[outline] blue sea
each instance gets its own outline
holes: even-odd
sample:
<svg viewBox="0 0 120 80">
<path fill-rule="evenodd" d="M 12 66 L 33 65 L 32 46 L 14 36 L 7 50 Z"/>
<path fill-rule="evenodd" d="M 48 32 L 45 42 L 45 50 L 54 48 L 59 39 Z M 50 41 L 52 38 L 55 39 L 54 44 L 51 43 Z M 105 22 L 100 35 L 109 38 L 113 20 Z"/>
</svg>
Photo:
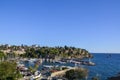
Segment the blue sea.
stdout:
<svg viewBox="0 0 120 80">
<path fill-rule="evenodd" d="M 96 64 L 95 66 L 85 66 L 83 65 L 82 67 L 86 68 L 90 71 L 89 72 L 88 80 L 91 80 L 92 77 L 98 76 L 100 79 L 101 80 L 107 80 L 108 77 L 116 76 L 119 72 L 120 74 L 120 54 L 114 54 L 116 53 L 110 54 L 110 55 L 106 53 L 107 54 L 101 53 L 93 53 L 91 54 L 95 57 L 94 58 L 90 60 Z M 38 68 L 40 69 L 42 65 L 58 65 L 58 64 L 44 63 Z M 75 66 L 72 64 L 63 64 L 66 66 Z M 29 65 L 27 64 L 26 64 L 27 66 Z"/>
<path fill-rule="evenodd" d="M 120 73 L 120 54 L 116 54 L 114 53 L 109 56 L 109 54 L 105 53 L 107 54 L 99 53 L 94 53 L 93 56 L 94 54 L 94 59 L 93 57 L 92 62 L 95 62 L 96 64 L 96 66 L 84 66 L 89 69 L 89 79 L 93 76 L 99 76 L 100 78 L 100 80 L 106 80 L 108 77 L 115 76 L 119 73 Z"/>
</svg>

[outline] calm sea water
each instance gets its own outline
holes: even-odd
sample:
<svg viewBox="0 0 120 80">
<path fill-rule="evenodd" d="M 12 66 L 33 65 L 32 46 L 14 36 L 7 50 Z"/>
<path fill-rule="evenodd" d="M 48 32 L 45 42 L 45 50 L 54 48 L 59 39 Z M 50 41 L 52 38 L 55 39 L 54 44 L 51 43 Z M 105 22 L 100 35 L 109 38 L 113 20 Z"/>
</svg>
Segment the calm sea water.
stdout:
<svg viewBox="0 0 120 80">
<path fill-rule="evenodd" d="M 94 58 L 91 60 L 96 63 L 96 66 L 87 66 L 87 67 L 89 70 L 89 80 L 92 76 L 96 76 L 96 75 L 100 77 L 100 80 L 106 80 L 108 76 L 109 77 L 114 76 L 118 74 L 120 71 L 120 54 L 114 54 L 116 53 L 111 54 L 111 58 L 109 55 L 109 54 L 98 53 L 94 54 L 96 53 L 92 54 L 94 55 Z"/>
<path fill-rule="evenodd" d="M 100 78 L 100 80 L 105 80 L 109 77 L 117 75 L 119 72 L 120 74 L 120 54 L 114 54 L 116 53 L 111 54 L 111 56 L 108 55 L 110 54 L 96 53 L 92 54 L 94 55 L 94 58 L 90 60 L 95 63 L 96 63 L 96 66 L 81 66 L 88 69 L 89 71 L 89 73 L 88 80 L 91 80 L 92 77 L 99 76 Z M 57 64 L 48 63 L 44 63 L 39 67 L 39 71 L 43 65 L 59 65 Z M 74 66 L 74 64 L 63 64 L 66 66 Z M 29 66 L 27 65 L 32 66 L 35 64 L 29 64 L 27 63 L 24 65 Z"/>
</svg>

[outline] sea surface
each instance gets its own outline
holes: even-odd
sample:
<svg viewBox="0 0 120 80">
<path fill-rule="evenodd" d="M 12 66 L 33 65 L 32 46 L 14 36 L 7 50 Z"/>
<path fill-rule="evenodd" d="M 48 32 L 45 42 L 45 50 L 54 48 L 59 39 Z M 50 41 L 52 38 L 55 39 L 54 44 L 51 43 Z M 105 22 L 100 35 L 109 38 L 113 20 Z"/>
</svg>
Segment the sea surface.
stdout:
<svg viewBox="0 0 120 80">
<path fill-rule="evenodd" d="M 107 80 L 108 77 L 116 76 L 119 72 L 120 74 L 120 54 L 112 53 L 113 54 L 105 53 L 92 53 L 94 57 L 94 58 L 90 60 L 96 64 L 95 66 L 88 66 L 80 65 L 83 67 L 88 69 L 89 71 L 89 75 L 87 80 L 91 80 L 92 77 L 98 76 L 100 79 L 101 80 Z M 41 64 L 39 68 L 39 71 L 41 69 L 43 65 L 59 65 L 60 67 L 60 64 L 46 63 L 46 62 L 42 64 Z M 69 64 L 62 64 L 62 66 L 76 66 L 73 64 L 67 63 Z M 26 63 L 26 66 L 30 65 L 28 66 L 32 66 L 35 65 L 31 63 L 31 64 Z"/>
<path fill-rule="evenodd" d="M 93 56 L 94 54 L 94 59 L 93 57 L 92 62 L 95 62 L 96 64 L 96 66 L 84 66 L 89 69 L 89 79 L 90 80 L 91 77 L 94 76 L 99 76 L 100 78 L 100 80 L 106 80 L 108 77 L 115 76 L 119 73 L 120 73 L 120 54 L 116 54 L 114 53 L 110 54 L 106 53 L 107 54 L 99 53 L 94 53 Z"/>
</svg>

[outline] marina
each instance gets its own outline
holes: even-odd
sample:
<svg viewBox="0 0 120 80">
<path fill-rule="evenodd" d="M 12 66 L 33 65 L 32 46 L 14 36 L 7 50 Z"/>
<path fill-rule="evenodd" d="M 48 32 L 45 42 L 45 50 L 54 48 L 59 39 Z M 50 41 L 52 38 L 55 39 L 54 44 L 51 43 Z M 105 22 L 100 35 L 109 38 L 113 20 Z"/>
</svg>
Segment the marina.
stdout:
<svg viewBox="0 0 120 80">
<path fill-rule="evenodd" d="M 89 63 L 82 61 L 80 61 L 69 59 L 68 60 L 66 59 L 58 60 L 60 61 L 49 62 L 49 60 L 39 59 L 34 59 L 30 58 L 32 59 L 20 59 L 19 63 L 18 61 L 17 64 L 17 69 L 19 69 L 21 74 L 24 76 L 24 79 L 28 79 L 32 80 L 36 79 L 43 80 L 41 79 L 46 80 L 58 80 L 56 75 L 61 73 L 65 73 L 66 69 L 67 70 L 73 69 L 78 67 L 82 68 L 81 67 L 80 65 L 84 65 L 88 66 L 88 63 L 90 66 L 94 66 Z M 34 70 L 36 71 L 31 72 L 30 68 L 32 68 L 30 67 L 34 68 L 34 65 L 38 65 L 39 66 L 38 69 Z M 66 79 L 62 79 L 60 80 L 64 80 Z M 61 78 L 63 77 L 58 77 Z"/>
</svg>

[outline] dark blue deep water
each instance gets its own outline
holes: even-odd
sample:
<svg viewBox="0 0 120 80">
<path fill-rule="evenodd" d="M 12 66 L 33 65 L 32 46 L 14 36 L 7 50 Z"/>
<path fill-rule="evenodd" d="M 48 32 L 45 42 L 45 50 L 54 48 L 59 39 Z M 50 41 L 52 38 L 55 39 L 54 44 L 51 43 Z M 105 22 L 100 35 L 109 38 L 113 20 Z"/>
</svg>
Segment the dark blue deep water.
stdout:
<svg viewBox="0 0 120 80">
<path fill-rule="evenodd" d="M 94 59 L 93 57 L 92 62 L 95 62 L 96 64 L 96 66 L 87 66 L 87 67 L 89 70 L 89 80 L 92 76 L 96 76 L 96 75 L 100 77 L 100 80 L 105 80 L 108 78 L 106 77 L 116 76 L 119 72 L 120 74 L 120 54 L 114 54 L 116 53 L 111 54 L 111 56 L 108 54 L 98 53 L 94 54 L 96 53 L 92 54 L 94 55 Z"/>
</svg>

